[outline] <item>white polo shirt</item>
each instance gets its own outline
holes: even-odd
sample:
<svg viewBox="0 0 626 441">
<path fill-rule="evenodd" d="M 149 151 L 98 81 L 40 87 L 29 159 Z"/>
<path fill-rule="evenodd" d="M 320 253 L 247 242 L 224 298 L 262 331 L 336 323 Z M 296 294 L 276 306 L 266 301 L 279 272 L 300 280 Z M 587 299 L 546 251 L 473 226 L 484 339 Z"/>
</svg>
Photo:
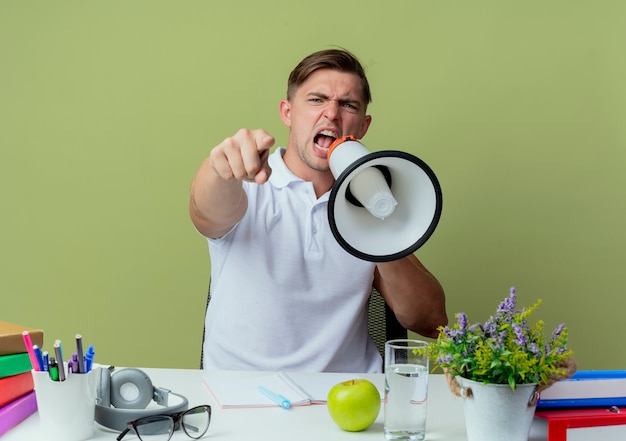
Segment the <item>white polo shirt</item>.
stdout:
<svg viewBox="0 0 626 441">
<path fill-rule="evenodd" d="M 287 168 L 282 158 L 285 149 L 280 148 L 270 155 L 269 162 L 273 174 L 265 185 L 243 182 L 248 198 L 248 209 L 242 220 L 226 235 L 218 239 L 208 239 L 211 259 L 211 299 L 205 321 L 204 368 L 211 369 L 286 371 L 381 372 L 381 358 L 367 331 L 367 311 L 375 264 L 355 258 L 340 247 L 332 235 L 327 216 L 328 192 L 317 200 L 312 184 L 297 177 Z"/>
</svg>

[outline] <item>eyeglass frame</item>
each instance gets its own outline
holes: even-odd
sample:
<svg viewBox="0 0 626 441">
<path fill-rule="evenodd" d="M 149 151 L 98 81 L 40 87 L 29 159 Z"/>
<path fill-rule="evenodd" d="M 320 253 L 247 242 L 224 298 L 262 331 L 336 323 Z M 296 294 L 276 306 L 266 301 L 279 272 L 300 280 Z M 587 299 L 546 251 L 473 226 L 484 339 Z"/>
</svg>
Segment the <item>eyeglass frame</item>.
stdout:
<svg viewBox="0 0 626 441">
<path fill-rule="evenodd" d="M 199 405 L 192 408 L 179 412 L 171 414 L 158 414 L 145 416 L 129 422 L 128 421 L 127 426 L 118 436 L 116 441 L 121 441 L 124 436 L 132 430 L 137 435 L 140 440 L 141 438 L 136 428 L 137 424 L 143 420 L 148 419 L 153 419 L 159 417 L 164 417 L 171 420 L 171 427 L 173 427 L 169 433 L 168 441 L 170 440 L 178 424 L 179 430 L 181 427 L 183 431 L 189 438 L 198 439 L 204 436 L 210 425 L 212 410 L 210 405 Z M 197 438 L 192 437 L 185 428 L 184 425 L 180 424 L 182 419 L 185 414 L 197 409 L 202 407 L 208 415 L 208 422 L 205 431 Z"/>
</svg>

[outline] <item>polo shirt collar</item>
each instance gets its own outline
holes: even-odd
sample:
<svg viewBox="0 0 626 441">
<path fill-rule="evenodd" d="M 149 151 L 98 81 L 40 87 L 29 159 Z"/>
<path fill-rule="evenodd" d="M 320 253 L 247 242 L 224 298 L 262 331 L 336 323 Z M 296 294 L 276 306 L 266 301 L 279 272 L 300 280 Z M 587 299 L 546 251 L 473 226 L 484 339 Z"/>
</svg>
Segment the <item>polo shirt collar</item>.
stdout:
<svg viewBox="0 0 626 441">
<path fill-rule="evenodd" d="M 285 153 L 286 149 L 280 146 L 274 153 L 269 156 L 268 163 L 272 171 L 269 180 L 274 187 L 281 188 L 288 186 L 291 182 L 306 182 L 291 172 L 284 162 L 283 157 Z"/>
<path fill-rule="evenodd" d="M 304 180 L 296 175 L 288 168 L 283 159 L 286 149 L 283 147 L 279 147 L 276 151 L 271 154 L 268 159 L 268 163 L 272 171 L 269 180 L 272 186 L 279 188 L 283 188 L 293 184 L 302 183 L 311 187 L 310 191 L 313 192 L 312 183 Z M 318 202 L 322 202 L 328 200 L 331 191 L 328 191 L 318 199 Z"/>
</svg>

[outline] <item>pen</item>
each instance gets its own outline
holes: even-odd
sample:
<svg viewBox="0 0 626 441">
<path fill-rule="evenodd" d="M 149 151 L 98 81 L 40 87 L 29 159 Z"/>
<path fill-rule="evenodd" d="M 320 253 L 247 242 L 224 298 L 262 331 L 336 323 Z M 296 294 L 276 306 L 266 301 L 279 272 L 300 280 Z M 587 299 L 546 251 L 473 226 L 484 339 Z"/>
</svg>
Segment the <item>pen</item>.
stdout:
<svg viewBox="0 0 626 441">
<path fill-rule="evenodd" d="M 41 349 L 38 345 L 34 345 L 33 348 L 39 369 L 37 370 L 42 371 L 44 370 L 44 362 L 43 355 Z"/>
<path fill-rule="evenodd" d="M 26 348 L 27 352 L 28 352 L 33 370 L 38 371 L 40 370 L 39 367 L 37 359 L 34 351 L 32 341 L 30 335 L 28 331 L 23 331 L 22 336 L 23 334 L 23 338 Z"/>
<path fill-rule="evenodd" d="M 48 351 L 43 351 L 42 358 L 43 356 L 43 371 L 49 371 L 49 355 Z"/>
<path fill-rule="evenodd" d="M 87 373 L 91 371 L 93 363 L 93 360 L 95 356 L 94 344 L 90 344 L 85 354 L 85 370 Z"/>
<path fill-rule="evenodd" d="M 73 352 L 71 358 L 68 362 L 68 372 L 77 373 L 79 372 L 78 357 L 76 352 Z"/>
<path fill-rule="evenodd" d="M 61 344 L 60 340 L 56 340 L 54 344 L 54 350 L 56 358 L 58 369 L 58 373 L 59 381 L 65 381 L 66 378 L 63 358 L 61 352 Z"/>
<path fill-rule="evenodd" d="M 78 359 L 79 373 L 85 373 L 85 365 L 83 349 L 82 341 L 82 337 L 80 334 L 76 334 L 76 339 L 77 353 Z"/>
<path fill-rule="evenodd" d="M 273 392 L 262 386 L 258 386 L 259 392 L 280 406 L 285 409 L 289 409 L 291 406 L 289 399 L 279 394 Z"/>
<path fill-rule="evenodd" d="M 62 359 L 64 360 L 63 353 L 63 348 L 61 340 L 57 340 L 54 341 L 56 342 L 58 341 L 59 345 L 59 349 L 61 358 Z M 58 363 L 58 358 L 57 361 Z"/>
</svg>

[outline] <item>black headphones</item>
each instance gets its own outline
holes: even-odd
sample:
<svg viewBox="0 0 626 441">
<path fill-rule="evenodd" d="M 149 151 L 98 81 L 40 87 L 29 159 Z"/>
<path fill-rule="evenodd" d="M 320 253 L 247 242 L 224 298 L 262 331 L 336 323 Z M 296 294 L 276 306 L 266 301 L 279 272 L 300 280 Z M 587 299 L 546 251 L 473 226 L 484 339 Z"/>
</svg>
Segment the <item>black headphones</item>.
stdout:
<svg viewBox="0 0 626 441">
<path fill-rule="evenodd" d="M 100 368 L 100 379 L 97 390 L 95 412 L 95 421 L 101 425 L 119 431 L 126 430 L 128 422 L 147 416 L 162 414 L 170 414 L 184 411 L 188 409 L 188 401 L 186 397 L 172 392 L 167 389 L 153 386 L 151 381 L 147 374 L 138 369 L 128 368 L 113 372 L 115 368 L 112 366 L 108 368 Z M 180 404 L 168 407 L 168 399 L 170 393 L 182 400 Z M 166 408 L 144 409 L 152 400 Z"/>
</svg>

